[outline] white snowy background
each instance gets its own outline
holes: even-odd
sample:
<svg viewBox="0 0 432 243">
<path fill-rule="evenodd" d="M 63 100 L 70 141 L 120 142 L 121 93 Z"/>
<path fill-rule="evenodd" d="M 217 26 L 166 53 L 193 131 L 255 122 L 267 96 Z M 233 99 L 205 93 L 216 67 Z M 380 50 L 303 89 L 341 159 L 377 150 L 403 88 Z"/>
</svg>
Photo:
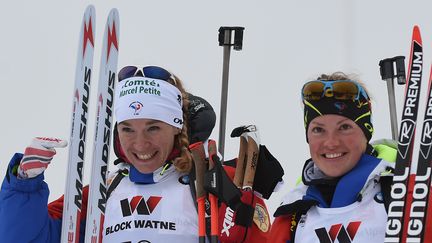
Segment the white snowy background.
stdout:
<svg viewBox="0 0 432 243">
<path fill-rule="evenodd" d="M 218 30 L 220 26 L 245 26 L 243 51 L 231 51 L 225 153 L 227 159 L 237 156 L 239 140 L 228 137 L 232 129 L 242 124 L 255 124 L 260 128 L 261 140 L 285 168 L 285 184 L 279 192 L 274 193 L 268 202 L 269 210 L 272 215 L 282 196 L 293 186 L 300 174 L 303 163 L 309 156 L 303 124 L 299 92 L 303 82 L 316 78 L 319 74 L 340 71 L 357 74 L 366 84 L 373 99 L 375 133 L 372 140 L 391 137 L 388 102 L 386 83 L 381 80 L 378 63 L 382 59 L 399 55 L 408 56 L 413 25 L 418 24 L 421 28 L 425 51 L 423 96 L 426 90 L 432 53 L 432 24 L 431 17 L 432 2 L 428 0 L 397 1 L 393 0 L 368 0 L 356 1 L 338 0 L 318 1 L 270 0 L 266 1 L 244 0 L 235 1 L 229 0 L 207 1 L 190 0 L 176 1 L 163 0 L 155 1 L 65 1 L 42 0 L 38 1 L 3 1 L 0 10 L 0 81 L 2 85 L 0 96 L 0 144 L 0 170 L 3 176 L 10 158 L 14 152 L 22 151 L 34 136 L 53 136 L 69 139 L 72 101 L 79 30 L 84 10 L 89 3 L 96 7 L 96 27 L 93 87 L 89 115 L 86 159 L 91 160 L 92 146 L 96 110 L 95 105 L 102 34 L 107 14 L 112 7 L 118 8 L 120 16 L 120 44 L 119 67 L 132 64 L 141 65 L 160 65 L 177 74 L 184 82 L 188 91 L 208 99 L 219 116 L 222 75 L 223 47 L 218 46 Z M 59 197 L 64 191 L 68 149 L 58 149 L 58 153 L 45 174 L 51 190 L 50 201 Z M 395 86 L 399 118 L 404 86 Z M 89 183 L 90 160 L 85 167 L 84 183 Z M 218 122 L 211 136 L 217 141 L 219 132 Z M 419 117 L 423 117 L 421 109 Z"/>
</svg>

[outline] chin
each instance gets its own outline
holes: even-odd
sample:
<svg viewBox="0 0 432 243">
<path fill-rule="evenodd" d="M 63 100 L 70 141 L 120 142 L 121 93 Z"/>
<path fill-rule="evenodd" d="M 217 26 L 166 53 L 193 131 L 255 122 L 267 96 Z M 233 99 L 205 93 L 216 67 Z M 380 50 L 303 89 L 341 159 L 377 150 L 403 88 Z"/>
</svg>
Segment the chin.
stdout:
<svg viewBox="0 0 432 243">
<path fill-rule="evenodd" d="M 344 173 L 337 171 L 323 171 L 326 176 L 333 178 L 339 177 L 344 175 L 346 173 Z"/>
</svg>

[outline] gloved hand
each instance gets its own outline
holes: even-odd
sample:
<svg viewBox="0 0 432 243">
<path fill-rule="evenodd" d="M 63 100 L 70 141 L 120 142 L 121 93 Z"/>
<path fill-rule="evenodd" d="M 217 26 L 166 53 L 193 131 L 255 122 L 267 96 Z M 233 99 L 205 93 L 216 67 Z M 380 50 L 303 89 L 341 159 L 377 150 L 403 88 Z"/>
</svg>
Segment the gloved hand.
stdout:
<svg viewBox="0 0 432 243">
<path fill-rule="evenodd" d="M 63 147 L 67 147 L 67 141 L 61 139 L 55 138 L 39 137 L 35 137 L 32 141 L 30 145 L 25 149 L 24 155 L 22 159 L 18 168 L 18 177 L 22 179 L 33 178 L 37 176 L 43 172 L 47 167 L 56 153 L 56 150 L 53 148 Z"/>
<path fill-rule="evenodd" d="M 398 141 L 396 140 L 389 139 L 383 138 L 385 139 L 379 139 L 372 142 L 371 141 L 371 145 L 385 145 L 389 147 L 397 149 L 398 143 Z"/>
<path fill-rule="evenodd" d="M 389 162 L 395 162 L 397 158 L 398 141 L 389 139 L 380 139 L 371 143 L 371 144 L 377 152 L 378 153 L 377 157 L 385 160 Z"/>
</svg>

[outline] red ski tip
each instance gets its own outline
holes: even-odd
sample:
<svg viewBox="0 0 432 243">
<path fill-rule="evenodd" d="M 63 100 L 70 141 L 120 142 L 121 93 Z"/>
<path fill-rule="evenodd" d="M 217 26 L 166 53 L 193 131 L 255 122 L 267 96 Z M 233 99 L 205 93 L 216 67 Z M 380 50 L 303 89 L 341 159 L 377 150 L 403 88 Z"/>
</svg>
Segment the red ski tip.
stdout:
<svg viewBox="0 0 432 243">
<path fill-rule="evenodd" d="M 420 31 L 420 29 L 418 25 L 414 25 L 413 29 L 413 33 L 412 37 L 413 41 L 415 41 L 421 44 L 422 42 Z"/>
</svg>

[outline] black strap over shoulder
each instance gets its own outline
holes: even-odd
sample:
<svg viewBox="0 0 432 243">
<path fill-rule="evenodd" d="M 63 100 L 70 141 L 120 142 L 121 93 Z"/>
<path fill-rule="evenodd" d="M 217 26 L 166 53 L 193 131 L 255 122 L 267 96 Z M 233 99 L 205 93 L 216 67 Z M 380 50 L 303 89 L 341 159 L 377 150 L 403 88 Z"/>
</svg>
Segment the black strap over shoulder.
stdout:
<svg viewBox="0 0 432 243">
<path fill-rule="evenodd" d="M 318 204 L 318 202 L 313 200 L 298 200 L 294 202 L 293 203 L 281 206 L 276 210 L 273 216 L 276 217 L 277 217 L 290 214 L 294 214 L 300 212 L 306 212 L 313 206 L 319 205 Z"/>
<path fill-rule="evenodd" d="M 107 192 L 107 201 L 111 194 L 119 184 L 121 181 L 125 176 L 125 174 L 127 174 L 130 172 L 126 169 L 122 169 L 124 170 L 119 170 L 109 186 Z"/>
<path fill-rule="evenodd" d="M 292 223 L 291 232 L 292 230 L 292 237 L 291 242 L 294 243 L 295 241 L 295 233 L 299 222 L 302 216 L 306 214 L 309 209 L 313 206 L 319 205 L 318 204 L 318 202 L 313 200 L 298 200 L 294 202 L 293 203 L 281 206 L 276 210 L 273 216 L 276 217 L 287 215 L 293 215 L 293 221 L 296 223 Z"/>
<path fill-rule="evenodd" d="M 391 201 L 391 188 L 393 181 L 393 177 L 391 176 L 382 176 L 381 178 L 380 176 L 381 193 L 382 191 L 383 200 L 386 212 L 388 212 L 389 205 Z"/>
</svg>

